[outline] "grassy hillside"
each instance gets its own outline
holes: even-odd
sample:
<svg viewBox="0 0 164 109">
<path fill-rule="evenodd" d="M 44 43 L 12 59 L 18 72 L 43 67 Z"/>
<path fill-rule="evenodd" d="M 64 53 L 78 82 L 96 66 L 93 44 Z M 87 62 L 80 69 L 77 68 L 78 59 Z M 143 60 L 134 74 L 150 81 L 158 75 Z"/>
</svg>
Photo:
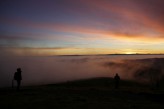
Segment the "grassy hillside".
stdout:
<svg viewBox="0 0 164 109">
<path fill-rule="evenodd" d="M 161 88 L 154 90 L 151 89 L 150 86 L 137 83 L 129 81 L 121 81 L 121 87 L 118 89 L 114 89 L 114 84 L 113 79 L 109 78 L 96 78 L 92 79 L 88 79 L 84 80 L 73 81 L 57 84 L 51 84 L 42 86 L 38 86 L 22 87 L 22 90 L 20 91 L 19 92 L 13 89 L 7 88 L 0 89 L 0 105 L 1 109 L 51 109 L 49 108 L 58 109 L 164 109 L 164 95 L 163 88 Z"/>
</svg>

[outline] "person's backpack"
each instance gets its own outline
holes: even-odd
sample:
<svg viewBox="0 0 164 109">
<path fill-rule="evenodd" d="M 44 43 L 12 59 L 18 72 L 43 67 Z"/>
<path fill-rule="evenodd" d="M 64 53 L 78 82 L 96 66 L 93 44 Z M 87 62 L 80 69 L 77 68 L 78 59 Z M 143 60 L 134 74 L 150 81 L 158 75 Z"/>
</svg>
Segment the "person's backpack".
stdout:
<svg viewBox="0 0 164 109">
<path fill-rule="evenodd" d="M 17 72 L 15 72 L 14 76 L 14 80 L 18 80 L 17 79 L 18 75 L 17 77 Z"/>
</svg>

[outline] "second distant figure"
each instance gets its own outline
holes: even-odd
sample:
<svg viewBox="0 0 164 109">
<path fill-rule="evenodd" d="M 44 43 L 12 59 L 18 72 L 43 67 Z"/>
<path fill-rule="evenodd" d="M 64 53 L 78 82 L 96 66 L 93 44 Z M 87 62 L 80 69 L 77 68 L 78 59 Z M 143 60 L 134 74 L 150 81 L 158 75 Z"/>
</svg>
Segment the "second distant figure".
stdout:
<svg viewBox="0 0 164 109">
<path fill-rule="evenodd" d="M 21 68 L 17 68 L 17 72 L 15 72 L 14 76 L 14 80 L 18 81 L 17 82 L 17 90 L 20 90 L 20 87 L 22 78 L 21 71 L 22 73 Z"/>
<path fill-rule="evenodd" d="M 116 72 L 116 75 L 114 77 L 115 85 L 115 89 L 118 89 L 119 87 L 120 81 L 120 77 Z"/>
</svg>

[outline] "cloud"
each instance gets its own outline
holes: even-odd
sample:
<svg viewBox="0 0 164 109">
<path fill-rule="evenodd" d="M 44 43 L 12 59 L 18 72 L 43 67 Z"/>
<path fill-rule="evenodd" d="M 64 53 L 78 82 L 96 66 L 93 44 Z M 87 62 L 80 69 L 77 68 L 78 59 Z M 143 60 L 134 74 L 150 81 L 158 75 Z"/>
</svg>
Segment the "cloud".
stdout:
<svg viewBox="0 0 164 109">
<path fill-rule="evenodd" d="M 122 71 L 117 73 L 121 73 L 121 75 L 123 75 L 122 73 L 123 71 L 124 73 L 124 77 L 126 75 L 134 80 L 146 82 L 152 82 L 152 78 L 160 80 L 161 79 L 163 79 L 164 75 L 164 68 L 163 70 L 164 66 L 163 67 L 164 63 L 164 59 L 162 58 L 152 58 L 148 59 L 149 58 L 145 59 L 137 59 L 123 60 L 119 62 L 116 61 L 106 62 L 102 65 L 105 67 L 109 67 L 111 69 L 115 69 L 119 71 Z M 154 80 L 153 82 L 155 82 Z"/>
<path fill-rule="evenodd" d="M 40 48 L 42 47 L 37 48 L 36 46 L 36 48 L 32 47 L 9 47 L 3 46 L 5 47 L 0 47 L 1 53 L 2 51 L 3 56 L 7 55 L 7 54 L 12 57 L 13 55 L 16 56 L 47 56 L 64 55 L 86 55 L 90 54 L 88 55 L 95 54 L 103 54 L 112 53 L 113 50 L 111 50 L 107 51 L 106 49 L 94 48 L 89 48 L 67 47 L 44 47 Z M 74 59 L 71 61 L 76 63 L 85 62 L 87 61 L 87 58 L 83 58 L 85 59 L 75 60 Z"/>
<path fill-rule="evenodd" d="M 138 77 L 136 71 L 141 68 L 146 68 L 144 67 L 151 65 L 155 61 L 154 65 L 159 67 L 161 65 L 162 70 L 164 68 L 163 64 L 164 62 L 163 58 L 157 59 L 144 59 L 146 56 L 146 58 L 151 57 L 149 58 L 158 57 L 164 57 L 162 56 L 156 55 L 136 56 L 132 56 L 118 55 L 112 56 L 114 55 L 106 56 L 108 55 L 102 56 L 104 55 L 96 56 L 46 56 L 14 56 L 10 53 L 9 57 L 8 55 L 1 56 L 1 53 L 0 56 L 0 62 L 1 60 L 0 67 L 1 65 L 0 72 L 0 87 L 5 86 L 10 87 L 11 85 L 11 80 L 13 79 L 13 75 L 14 73 L 18 67 L 22 68 L 22 77 L 23 75 L 22 85 L 30 85 L 47 84 L 66 81 L 81 79 L 85 78 L 104 77 L 114 77 L 115 73 L 117 73 L 120 75 L 121 79 L 135 80 L 140 81 L 143 77 L 141 74 L 138 79 Z M 63 49 L 61 48 L 55 48 L 58 49 Z M 137 58 L 141 58 L 142 59 L 137 59 Z"/>
<path fill-rule="evenodd" d="M 44 48 L 36 48 L 20 47 L 0 47 L 1 55 L 2 56 L 7 56 L 5 55 L 13 57 L 11 56 L 52 56 L 60 54 L 59 52 L 64 50 L 64 51 L 68 49 L 72 49 L 74 48 L 62 47 Z"/>
<path fill-rule="evenodd" d="M 159 41 L 163 40 L 163 36 L 159 34 L 152 36 L 150 34 L 146 34 L 141 32 L 142 33 L 136 32 L 138 33 L 134 32 L 135 33 L 126 30 L 124 31 L 117 30 L 113 31 L 111 31 L 107 29 L 100 28 L 94 27 L 90 27 L 77 25 L 65 24 L 59 23 L 61 24 L 45 23 L 38 23 L 26 21 L 20 21 L 22 20 L 16 21 L 18 20 L 11 21 L 9 20 L 5 22 L 7 22 L 16 26 L 20 26 L 21 27 L 37 29 L 41 30 L 45 30 L 54 32 L 58 32 L 70 34 L 74 34 L 76 33 L 86 35 L 86 36 L 89 35 L 89 36 L 84 38 L 89 39 L 100 39 L 100 40 L 104 38 L 110 38 L 110 37 L 123 40 L 132 40 L 132 41 L 137 39 L 137 41 L 142 41 L 141 39 L 148 42 L 154 41 L 154 38 Z M 15 40 L 20 39 L 20 40 L 23 39 L 25 40 L 30 39 L 61 39 L 58 37 L 62 35 L 55 35 L 43 33 L 21 33 L 16 36 L 7 36 L 1 35 L 1 37 L 0 38 L 12 40 L 17 39 Z M 100 26 L 102 27 L 101 24 Z M 126 26 L 125 27 L 126 29 Z"/>
<path fill-rule="evenodd" d="M 2 16 L 0 19 L 0 23 L 3 26 L 1 32 L 0 36 L 1 46 L 12 46 L 16 47 L 21 46 L 27 47 L 36 46 L 40 46 L 41 48 L 44 46 L 52 46 L 56 47 L 61 46 L 75 46 L 77 47 L 93 43 L 93 45 L 98 45 L 96 41 L 100 41 L 104 42 L 104 40 L 108 41 L 109 46 L 115 48 L 119 47 L 119 40 L 127 44 L 126 42 L 147 43 L 154 44 L 163 43 L 164 39 L 163 32 L 164 28 L 163 23 L 163 0 L 144 0 L 140 1 L 136 0 L 128 0 L 124 1 L 120 0 L 71 0 L 68 2 L 61 0 L 54 1 L 42 2 L 36 3 L 38 2 L 19 2 L 17 7 L 17 2 L 14 2 L 9 8 L 6 3 L 1 7 L 6 10 L 2 10 Z M 110 43 L 113 43 L 113 40 L 117 41 L 114 46 Z M 81 42 L 83 44 L 78 44 Z"/>
</svg>

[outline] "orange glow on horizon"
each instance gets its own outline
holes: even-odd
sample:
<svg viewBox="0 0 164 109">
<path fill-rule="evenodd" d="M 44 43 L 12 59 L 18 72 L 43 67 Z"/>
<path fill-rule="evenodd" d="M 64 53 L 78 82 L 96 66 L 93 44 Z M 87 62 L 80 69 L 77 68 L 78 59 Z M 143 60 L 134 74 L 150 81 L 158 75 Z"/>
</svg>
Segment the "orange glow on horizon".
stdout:
<svg viewBox="0 0 164 109">
<path fill-rule="evenodd" d="M 9 55 L 10 54 L 17 56 L 47 56 L 64 55 L 95 55 L 99 54 L 97 55 L 110 54 L 162 54 L 164 51 L 160 50 L 159 51 L 153 50 L 152 51 L 148 50 L 140 50 L 128 49 L 120 50 L 122 49 L 113 50 L 115 49 L 99 48 L 12 48 L 11 50 L 11 48 L 6 51 Z"/>
</svg>

